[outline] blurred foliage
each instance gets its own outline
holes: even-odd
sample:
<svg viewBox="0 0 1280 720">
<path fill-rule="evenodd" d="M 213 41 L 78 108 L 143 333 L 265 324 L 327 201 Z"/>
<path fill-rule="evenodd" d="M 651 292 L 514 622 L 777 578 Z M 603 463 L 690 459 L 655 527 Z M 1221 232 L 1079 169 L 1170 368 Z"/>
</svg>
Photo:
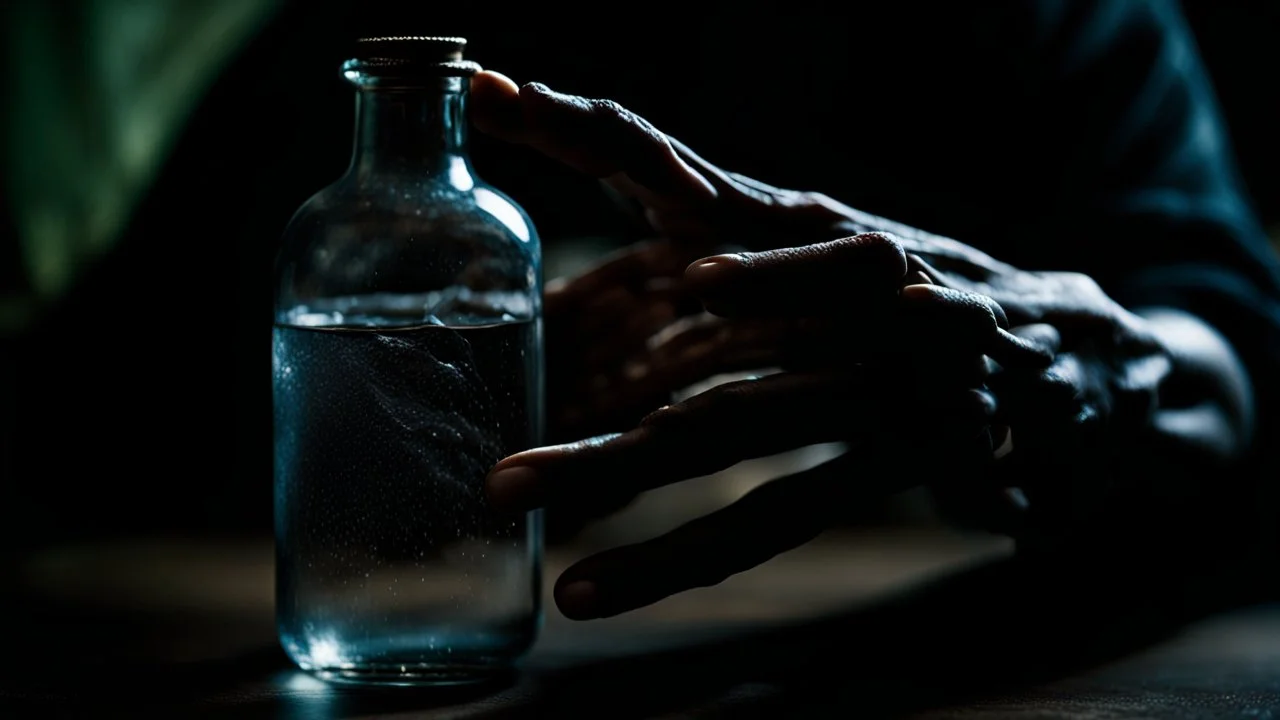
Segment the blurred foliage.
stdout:
<svg viewBox="0 0 1280 720">
<path fill-rule="evenodd" d="M 26 325 L 38 310 L 68 288 L 82 267 L 112 246 L 142 195 L 146 192 L 189 113 L 225 64 L 278 7 L 279 0 L 10 0 L 0 4 L 0 28 L 7 57 L 3 94 L 4 185 L 8 217 L 1 258 L 20 267 L 6 267 L 4 288 L 0 288 L 0 333 L 11 334 Z"/>
</svg>

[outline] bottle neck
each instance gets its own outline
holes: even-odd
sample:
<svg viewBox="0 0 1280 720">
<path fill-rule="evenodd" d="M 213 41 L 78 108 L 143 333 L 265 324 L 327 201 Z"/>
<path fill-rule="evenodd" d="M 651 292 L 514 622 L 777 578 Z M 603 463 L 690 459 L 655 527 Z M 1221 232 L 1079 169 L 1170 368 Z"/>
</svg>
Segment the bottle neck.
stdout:
<svg viewBox="0 0 1280 720">
<path fill-rule="evenodd" d="M 470 171 L 466 148 L 466 124 L 465 107 L 467 84 L 464 78 L 449 77 L 429 80 L 421 87 L 391 89 L 364 87 L 357 90 L 354 148 L 350 172 L 360 179 L 373 175 L 404 174 L 427 175 L 442 173 L 457 173 L 459 168 Z"/>
</svg>

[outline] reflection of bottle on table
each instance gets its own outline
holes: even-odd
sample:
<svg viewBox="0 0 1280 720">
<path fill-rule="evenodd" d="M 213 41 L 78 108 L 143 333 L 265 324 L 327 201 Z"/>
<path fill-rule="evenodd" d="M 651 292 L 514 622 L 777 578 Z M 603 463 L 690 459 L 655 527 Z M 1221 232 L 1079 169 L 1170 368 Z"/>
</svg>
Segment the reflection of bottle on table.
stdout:
<svg viewBox="0 0 1280 720">
<path fill-rule="evenodd" d="M 540 620 L 541 515 L 498 516 L 489 511 L 483 492 L 483 477 L 498 459 L 540 443 L 542 422 L 541 262 L 538 238 L 523 209 L 476 178 L 465 150 L 465 97 L 475 64 L 461 60 L 462 39 L 367 39 L 343 70 L 358 89 L 355 149 L 348 173 L 303 204 L 290 223 L 277 264 L 276 324 L 273 337 L 278 628 L 283 646 L 298 665 L 329 679 L 402 684 L 438 684 L 481 680 L 508 665 L 531 646 Z"/>
</svg>

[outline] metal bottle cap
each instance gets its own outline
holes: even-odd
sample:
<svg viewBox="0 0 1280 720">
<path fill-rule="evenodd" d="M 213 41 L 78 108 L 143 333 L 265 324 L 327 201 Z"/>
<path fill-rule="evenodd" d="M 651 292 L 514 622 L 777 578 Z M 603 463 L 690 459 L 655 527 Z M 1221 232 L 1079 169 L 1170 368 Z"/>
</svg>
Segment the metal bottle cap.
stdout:
<svg viewBox="0 0 1280 720">
<path fill-rule="evenodd" d="M 343 64 L 343 72 L 377 77 L 396 76 L 451 76 L 470 77 L 482 68 L 476 63 L 462 58 L 467 39 L 458 37 L 403 36 L 399 37 L 374 37 L 362 38 L 357 41 L 354 56 Z"/>
</svg>

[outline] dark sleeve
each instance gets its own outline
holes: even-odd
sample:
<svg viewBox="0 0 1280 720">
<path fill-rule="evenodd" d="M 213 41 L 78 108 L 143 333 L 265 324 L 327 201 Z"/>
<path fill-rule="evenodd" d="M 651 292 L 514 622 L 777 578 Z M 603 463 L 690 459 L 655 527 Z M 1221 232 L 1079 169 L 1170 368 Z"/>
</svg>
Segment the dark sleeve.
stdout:
<svg viewBox="0 0 1280 720">
<path fill-rule="evenodd" d="M 1117 299 L 1129 306 L 1169 304 L 1198 314 L 1227 335 L 1248 364 L 1255 381 L 1267 384 L 1280 363 L 1280 261 L 1259 223 L 1237 172 L 1233 152 L 1215 95 L 1191 33 L 1172 1 L 1123 0 L 1043 6 L 1067 9 L 1043 14 L 1047 39 L 1056 61 L 1049 86 L 1059 88 L 1043 100 L 1039 112 L 1072 119 L 1076 129 L 1057 149 L 1062 169 L 1044 236 L 1061 245 L 1086 245 L 1070 252 L 1081 270 L 1096 278 Z"/>
<path fill-rule="evenodd" d="M 1175 533 L 1207 550 L 1238 556 L 1243 542 L 1274 560 L 1276 549 L 1277 487 L 1280 477 L 1275 441 L 1280 435 L 1280 265 L 1243 189 L 1218 103 L 1191 33 L 1173 1 L 1119 1 L 1039 5 L 1040 54 L 1032 63 L 1044 76 L 1046 91 L 1035 102 L 1045 126 L 1061 128 L 1045 156 L 1056 177 L 1046 179 L 1047 209 L 1025 234 L 1043 244 L 1031 252 L 1044 269 L 1071 269 L 1089 274 L 1126 307 L 1159 306 L 1179 308 L 1201 317 L 1226 336 L 1247 367 L 1256 400 L 1256 440 L 1249 460 L 1227 477 L 1203 477 L 1195 511 L 1179 518 Z M 1230 547 L 1208 543 L 1210 536 L 1237 538 Z"/>
<path fill-rule="evenodd" d="M 1070 9 L 1041 19 L 1056 30 L 1048 36 L 1058 61 L 1053 86 L 1060 88 L 1044 101 L 1039 112 L 1071 117 L 1078 128 L 1058 149 L 1062 171 L 1043 235 L 1072 257 L 1078 269 L 1096 278 L 1112 296 L 1128 306 L 1171 305 L 1199 315 L 1225 334 L 1248 366 L 1263 414 L 1274 416 L 1276 399 L 1274 377 L 1280 367 L 1280 260 L 1260 225 L 1241 181 L 1223 119 L 1193 37 L 1173 2 L 1121 0 L 1066 5 Z"/>
</svg>

